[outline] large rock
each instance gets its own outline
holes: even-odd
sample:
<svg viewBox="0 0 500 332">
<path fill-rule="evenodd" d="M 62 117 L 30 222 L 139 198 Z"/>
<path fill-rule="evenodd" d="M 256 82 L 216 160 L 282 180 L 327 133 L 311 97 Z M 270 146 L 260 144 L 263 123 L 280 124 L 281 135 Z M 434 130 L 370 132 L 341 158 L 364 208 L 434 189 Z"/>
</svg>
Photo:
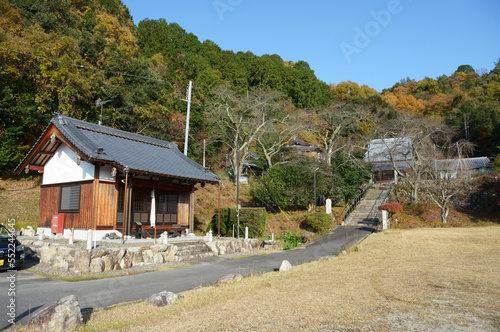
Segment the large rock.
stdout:
<svg viewBox="0 0 500 332">
<path fill-rule="evenodd" d="M 161 253 L 165 252 L 169 249 L 170 245 L 166 244 L 153 244 L 155 245 L 151 245 L 150 248 L 152 251 L 155 256 L 157 253 Z"/>
<path fill-rule="evenodd" d="M 100 273 L 104 271 L 105 269 L 105 261 L 102 259 L 104 258 L 97 257 L 99 258 L 94 258 L 91 260 L 90 267 L 90 272 L 95 273 Z"/>
<path fill-rule="evenodd" d="M 74 269 L 83 273 L 86 273 L 90 271 L 89 266 L 90 268 L 91 256 L 88 250 L 77 250 L 75 254 Z"/>
<path fill-rule="evenodd" d="M 219 285 L 234 282 L 238 282 L 242 280 L 243 276 L 240 274 L 229 274 L 219 279 L 216 283 L 216 285 Z"/>
<path fill-rule="evenodd" d="M 143 260 L 145 264 L 152 264 L 153 262 L 153 257 L 154 255 L 152 250 L 148 249 L 147 249 L 143 251 Z"/>
<path fill-rule="evenodd" d="M 163 264 L 165 261 L 164 257 L 161 252 L 156 253 L 153 257 L 153 263 L 156 264 Z"/>
<path fill-rule="evenodd" d="M 76 329 L 83 325 L 83 319 L 77 297 L 74 294 L 61 299 L 48 307 L 43 309 L 33 316 L 29 324 L 30 330 L 51 331 L 71 331 Z"/>
<path fill-rule="evenodd" d="M 131 267 L 132 267 L 132 263 L 129 258 L 130 257 L 124 256 L 126 257 L 123 257 L 119 265 L 121 270 L 122 269 L 127 269 Z"/>
<path fill-rule="evenodd" d="M 125 258 L 128 258 L 132 265 L 139 265 L 144 262 L 143 259 L 142 248 L 140 247 L 130 247 L 132 248 L 128 248 L 126 254 L 125 253 Z"/>
<path fill-rule="evenodd" d="M 165 261 L 168 262 L 172 262 L 176 260 L 176 254 L 178 250 L 178 247 L 170 244 L 168 250 L 162 253 L 163 256 Z"/>
<path fill-rule="evenodd" d="M 40 259 L 40 263 L 50 265 L 52 265 L 52 262 L 54 258 L 57 254 L 57 251 L 58 247 L 52 246 L 46 246 L 41 248 L 40 253 L 41 258 Z"/>
<path fill-rule="evenodd" d="M 283 260 L 281 265 L 279 269 L 279 272 L 283 272 L 292 270 L 292 266 L 290 262 L 286 260 Z"/>
<path fill-rule="evenodd" d="M 170 291 L 165 291 L 155 294 L 154 294 L 149 298 L 146 301 L 148 304 L 159 307 L 172 304 L 173 303 L 179 299 L 181 299 L 185 296 L 178 294 L 176 294 Z"/>
<path fill-rule="evenodd" d="M 107 252 L 106 250 L 97 248 L 98 249 L 93 249 L 91 252 L 91 257 L 92 259 L 97 258 L 101 258 L 107 254 Z"/>
</svg>

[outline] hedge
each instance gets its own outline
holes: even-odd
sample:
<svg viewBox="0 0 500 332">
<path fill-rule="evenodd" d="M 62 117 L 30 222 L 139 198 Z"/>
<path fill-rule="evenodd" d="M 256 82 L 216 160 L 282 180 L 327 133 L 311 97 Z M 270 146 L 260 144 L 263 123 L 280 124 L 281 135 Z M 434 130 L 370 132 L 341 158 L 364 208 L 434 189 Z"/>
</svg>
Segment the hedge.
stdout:
<svg viewBox="0 0 500 332">
<path fill-rule="evenodd" d="M 384 204 L 383 204 L 378 207 L 379 210 L 385 210 L 391 213 L 396 213 L 401 212 L 403 211 L 403 207 L 400 203 L 394 202 L 388 202 Z"/>
<path fill-rule="evenodd" d="M 254 238 L 261 237 L 264 235 L 266 222 L 267 213 L 265 208 L 240 208 L 240 236 L 244 236 L 245 227 L 249 227 L 249 237 Z M 232 236 L 233 224 L 235 231 L 235 238 L 237 235 L 236 231 L 237 225 L 237 219 L 236 208 L 221 208 L 220 215 L 220 228 L 221 236 Z M 211 229 L 216 235 L 218 232 L 218 209 L 214 209 L 214 214 L 208 229 Z"/>
<path fill-rule="evenodd" d="M 333 220 L 331 215 L 325 213 L 319 212 L 315 212 L 317 213 L 311 213 L 306 215 L 305 223 L 306 227 L 306 230 L 312 232 L 316 233 L 320 233 L 331 228 L 332 226 L 332 222 Z"/>
</svg>

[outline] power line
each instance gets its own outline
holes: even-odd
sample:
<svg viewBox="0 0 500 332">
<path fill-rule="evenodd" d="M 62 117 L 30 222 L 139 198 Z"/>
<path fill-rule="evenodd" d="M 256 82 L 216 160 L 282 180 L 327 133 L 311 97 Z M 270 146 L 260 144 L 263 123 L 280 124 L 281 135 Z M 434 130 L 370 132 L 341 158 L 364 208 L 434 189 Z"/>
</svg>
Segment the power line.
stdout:
<svg viewBox="0 0 500 332">
<path fill-rule="evenodd" d="M 41 56 L 36 55 L 29 53 L 19 51 L 3 47 L 0 46 L 1 50 L 9 51 L 11 52 L 45 60 L 62 64 L 75 67 L 81 69 L 85 69 L 103 72 L 111 74 L 143 79 L 152 80 L 164 83 L 173 83 L 171 82 L 159 79 L 131 74 L 127 74 L 120 72 L 103 69 L 89 67 L 79 64 L 72 63 Z"/>
</svg>

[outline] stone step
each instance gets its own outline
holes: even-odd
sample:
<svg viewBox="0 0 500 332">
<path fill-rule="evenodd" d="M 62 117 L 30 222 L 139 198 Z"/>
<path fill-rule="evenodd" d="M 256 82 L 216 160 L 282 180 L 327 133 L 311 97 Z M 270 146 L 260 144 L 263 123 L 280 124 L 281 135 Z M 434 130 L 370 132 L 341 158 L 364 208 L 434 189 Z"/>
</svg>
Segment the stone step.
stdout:
<svg viewBox="0 0 500 332">
<path fill-rule="evenodd" d="M 359 203 L 356 208 L 349 216 L 344 223 L 344 225 L 376 225 L 378 222 L 378 218 L 368 218 L 372 213 L 378 209 L 377 205 L 381 197 L 385 192 L 387 188 L 387 184 L 374 184 L 366 193 L 362 200 Z"/>
<path fill-rule="evenodd" d="M 178 243 L 174 244 L 179 248 L 176 254 L 176 258 L 178 261 L 182 261 L 194 259 L 207 257 L 215 255 L 207 245 L 203 242 L 187 242 L 183 243 Z"/>
</svg>

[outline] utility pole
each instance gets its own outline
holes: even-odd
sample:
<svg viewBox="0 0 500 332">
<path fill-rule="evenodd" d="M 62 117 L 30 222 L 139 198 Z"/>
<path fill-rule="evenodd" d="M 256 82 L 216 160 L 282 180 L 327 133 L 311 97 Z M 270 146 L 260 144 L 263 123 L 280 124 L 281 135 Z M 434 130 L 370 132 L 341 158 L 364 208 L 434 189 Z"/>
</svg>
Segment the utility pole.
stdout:
<svg viewBox="0 0 500 332">
<path fill-rule="evenodd" d="M 100 119 L 98 123 L 98 125 L 102 125 L 103 109 L 103 105 L 112 101 L 114 100 L 110 100 L 102 101 L 99 99 L 95 101 L 95 104 L 98 108 L 100 105 Z"/>
<path fill-rule="evenodd" d="M 316 173 L 319 168 L 315 168 L 314 171 L 314 212 L 317 212 L 317 206 L 316 189 Z"/>
<path fill-rule="evenodd" d="M 240 149 L 242 149 L 246 146 L 247 142 L 245 142 L 240 148 L 238 143 L 236 144 L 237 154 L 236 175 L 236 200 L 237 220 L 237 237 L 239 240 L 240 236 L 239 234 L 240 226 L 240 213 L 239 196 L 240 174 Z"/>
<path fill-rule="evenodd" d="M 192 81 L 189 81 L 188 91 L 187 102 L 187 117 L 186 121 L 185 138 L 184 151 L 184 155 L 186 155 L 187 157 L 188 143 L 188 137 L 189 127 L 190 111 L 191 97 Z"/>
<path fill-rule="evenodd" d="M 239 157 L 239 150 L 238 143 L 236 147 L 237 151 L 237 155 L 236 172 L 236 204 L 237 224 L 237 237 L 239 240 L 239 225 L 240 221 L 239 208 L 239 182 L 240 178 L 239 169 L 240 162 Z"/>
</svg>

